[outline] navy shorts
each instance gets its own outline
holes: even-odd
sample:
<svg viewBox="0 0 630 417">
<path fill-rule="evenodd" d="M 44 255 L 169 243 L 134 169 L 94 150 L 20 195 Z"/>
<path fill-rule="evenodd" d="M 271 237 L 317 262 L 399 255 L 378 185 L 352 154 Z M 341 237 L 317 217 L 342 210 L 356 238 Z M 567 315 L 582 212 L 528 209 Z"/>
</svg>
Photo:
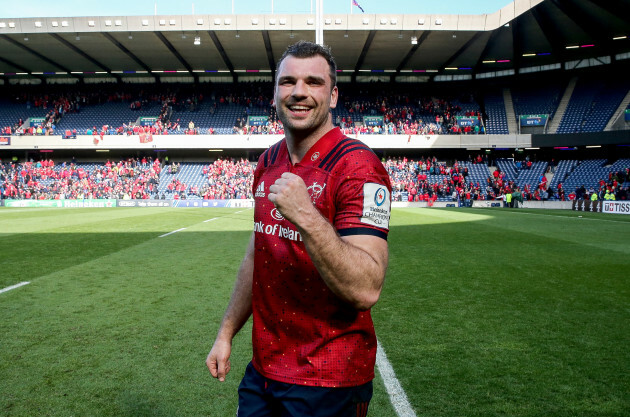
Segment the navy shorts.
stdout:
<svg viewBox="0 0 630 417">
<path fill-rule="evenodd" d="M 302 386 L 274 381 L 264 377 L 249 363 L 238 390 L 239 398 L 239 405 L 236 417 L 366 417 L 369 403 L 372 397 L 373 389 L 371 381 L 358 387 L 334 388 Z"/>
</svg>

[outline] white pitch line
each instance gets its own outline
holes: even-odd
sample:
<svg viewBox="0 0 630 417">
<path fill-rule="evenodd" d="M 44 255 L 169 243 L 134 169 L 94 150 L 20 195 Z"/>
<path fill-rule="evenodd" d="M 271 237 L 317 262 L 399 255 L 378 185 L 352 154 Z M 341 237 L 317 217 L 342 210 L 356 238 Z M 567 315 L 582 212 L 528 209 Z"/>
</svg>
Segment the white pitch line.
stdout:
<svg viewBox="0 0 630 417">
<path fill-rule="evenodd" d="M 175 233 L 186 229 L 187 228 L 182 228 L 165 234 L 158 237 L 164 237 Z M 216 217 L 203 221 L 203 223 L 204 223 L 216 220 L 220 218 L 221 217 Z M 249 208 L 236 212 L 235 214 L 241 213 L 241 212 L 249 210 Z"/>
<path fill-rule="evenodd" d="M 1 293 L 7 292 L 13 289 L 18 288 L 25 285 L 30 284 L 30 282 L 20 282 L 20 283 L 10 286 L 0 290 L 0 294 Z"/>
<path fill-rule="evenodd" d="M 606 222 L 621 223 L 626 224 L 630 224 L 630 222 L 625 221 L 621 221 L 609 219 L 593 218 L 586 218 L 579 216 L 578 217 L 572 216 L 555 215 L 547 214 L 536 213 L 513 211 L 505 211 L 505 213 L 524 215 L 538 216 L 545 217 L 553 217 L 561 219 L 573 219 L 583 221 L 588 220 Z M 483 207 L 482 210 L 490 210 L 492 211 L 497 209 L 487 208 Z M 586 212 L 574 211 L 576 213 L 590 213 Z"/>
<path fill-rule="evenodd" d="M 176 233 L 180 231 L 182 231 L 186 229 L 187 228 L 181 228 L 179 229 L 178 229 L 174 231 L 164 234 L 158 237 L 161 237 L 159 238 L 163 237 Z"/>
<path fill-rule="evenodd" d="M 377 339 L 377 347 L 376 364 L 383 380 L 391 402 L 396 412 L 398 417 L 417 417 L 403 389 L 400 384 L 380 342 Z"/>
</svg>

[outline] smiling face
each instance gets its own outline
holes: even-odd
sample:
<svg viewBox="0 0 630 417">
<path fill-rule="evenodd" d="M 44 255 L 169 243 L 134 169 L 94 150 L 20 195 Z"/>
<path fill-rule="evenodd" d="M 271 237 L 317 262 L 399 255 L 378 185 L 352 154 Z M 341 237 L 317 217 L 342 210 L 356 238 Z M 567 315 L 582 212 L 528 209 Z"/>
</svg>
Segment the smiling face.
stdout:
<svg viewBox="0 0 630 417">
<path fill-rule="evenodd" d="M 283 123 L 287 134 L 295 138 L 303 138 L 311 135 L 317 139 L 333 128 L 330 112 L 330 108 L 335 108 L 337 103 L 338 91 L 336 86 L 333 87 L 328 62 L 321 55 L 305 58 L 299 58 L 289 55 L 281 63 L 278 69 L 274 94 L 274 99 L 277 112 L 280 119 Z"/>
</svg>

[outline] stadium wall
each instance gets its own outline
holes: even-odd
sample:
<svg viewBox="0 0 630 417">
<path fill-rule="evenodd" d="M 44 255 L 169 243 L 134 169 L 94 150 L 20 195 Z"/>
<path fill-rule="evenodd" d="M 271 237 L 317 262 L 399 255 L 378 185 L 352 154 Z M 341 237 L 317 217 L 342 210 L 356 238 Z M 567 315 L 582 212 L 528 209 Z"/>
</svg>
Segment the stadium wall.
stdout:
<svg viewBox="0 0 630 417">
<path fill-rule="evenodd" d="M 137 207 L 142 208 L 153 207 L 204 208 L 238 208 L 249 209 L 254 207 L 254 199 L 204 200 L 175 200 L 169 199 L 161 200 L 151 199 L 147 200 L 95 199 L 67 200 L 0 200 L 0 206 L 11 208 L 94 208 Z M 578 201 L 526 201 L 520 204 L 521 208 L 536 209 L 558 209 L 579 211 L 598 212 L 617 214 L 630 214 L 630 203 L 623 201 L 603 202 L 599 201 L 594 204 L 587 200 Z M 457 202 L 435 202 L 430 205 L 426 202 L 392 202 L 392 208 L 420 208 L 435 207 L 442 208 L 459 206 Z M 502 202 L 493 200 L 473 201 L 473 208 L 503 208 Z"/>
<path fill-rule="evenodd" d="M 17 200 L 8 199 L 4 200 L 0 200 L 0 205 L 7 207 L 18 208 L 95 208 L 134 207 L 169 207 L 192 208 L 254 208 L 254 199 L 205 200 L 174 200 L 170 199 L 160 200 L 152 199 L 142 200 L 132 199 L 128 200 L 120 199 L 80 199 L 74 200 L 70 199 L 48 200 Z"/>
<path fill-rule="evenodd" d="M 111 135 L 99 136 L 79 135 L 74 138 L 64 139 L 60 136 L 0 136 L 0 150 L 67 149 L 139 149 L 205 149 L 212 148 L 235 149 L 265 149 L 282 139 L 283 135 L 155 135 L 143 142 L 139 135 Z M 491 149 L 542 147 L 573 147 L 595 145 L 630 145 L 630 130 L 617 131 L 563 134 L 465 135 L 347 135 L 359 139 L 374 149 Z"/>
<path fill-rule="evenodd" d="M 572 210 L 572 201 L 526 201 L 520 204 L 520 207 L 524 208 L 539 209 L 559 209 Z M 450 207 L 457 207 L 458 203 L 456 201 L 450 202 L 442 202 L 436 201 L 430 205 L 426 202 L 392 202 L 392 208 L 416 208 L 437 207 L 441 208 Z M 473 201 L 473 208 L 488 208 L 503 207 L 503 202 L 499 200 L 484 200 L 480 201 Z"/>
<path fill-rule="evenodd" d="M 532 135 L 531 140 L 532 147 L 571 147 L 595 145 L 621 145 L 630 144 L 630 130 L 618 130 L 616 131 L 584 133 L 552 134 L 536 134 Z"/>
<path fill-rule="evenodd" d="M 572 201 L 525 201 L 519 204 L 519 208 L 538 209 L 559 209 L 570 210 L 572 207 Z M 502 206 L 502 201 L 485 200 L 483 201 L 473 201 L 473 207 L 480 208 L 490 207 L 494 204 L 498 203 Z"/>
<path fill-rule="evenodd" d="M 265 149 L 282 139 L 282 135 L 157 135 L 142 138 L 137 135 L 111 135 L 99 136 L 79 135 L 74 138 L 64 139 L 60 136 L 3 136 L 0 142 L 0 150 L 67 149 L 65 150 L 80 149 L 205 149 L 211 148 L 236 149 Z M 512 148 L 531 147 L 531 135 L 348 135 L 351 137 L 359 139 L 371 147 L 377 149 L 425 149 L 438 148 L 449 149 Z"/>
</svg>

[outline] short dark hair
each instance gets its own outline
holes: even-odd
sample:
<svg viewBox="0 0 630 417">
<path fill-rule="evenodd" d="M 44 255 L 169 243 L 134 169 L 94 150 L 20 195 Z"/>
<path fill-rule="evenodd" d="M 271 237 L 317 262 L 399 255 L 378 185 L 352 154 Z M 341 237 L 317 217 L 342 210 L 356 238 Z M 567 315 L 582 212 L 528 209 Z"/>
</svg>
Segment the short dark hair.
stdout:
<svg viewBox="0 0 630 417">
<path fill-rule="evenodd" d="M 301 40 L 296 43 L 287 47 L 287 48 L 277 63 L 276 70 L 277 75 L 280 65 L 287 56 L 292 56 L 298 58 L 310 58 L 318 55 L 323 57 L 327 62 L 329 66 L 329 73 L 331 80 L 331 88 L 335 87 L 337 79 L 336 72 L 337 74 L 337 66 L 329 46 L 316 44 L 317 43 Z"/>
</svg>

